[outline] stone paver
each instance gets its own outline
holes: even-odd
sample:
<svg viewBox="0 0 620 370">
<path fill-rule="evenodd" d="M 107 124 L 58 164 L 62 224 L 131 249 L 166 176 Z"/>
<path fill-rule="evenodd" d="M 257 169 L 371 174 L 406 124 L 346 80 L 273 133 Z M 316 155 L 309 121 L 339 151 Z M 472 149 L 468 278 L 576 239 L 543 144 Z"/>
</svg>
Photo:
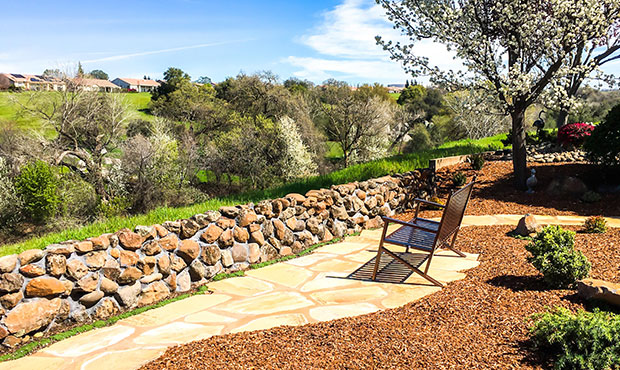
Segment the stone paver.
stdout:
<svg viewBox="0 0 620 370">
<path fill-rule="evenodd" d="M 190 341 L 204 339 L 221 333 L 223 326 L 210 326 L 181 322 L 176 322 L 155 328 L 141 334 L 141 335 L 134 339 L 134 344 L 155 345 L 165 343 L 171 343 L 176 344 L 185 343 Z"/>
<path fill-rule="evenodd" d="M 260 315 L 261 314 L 270 314 L 278 312 L 297 310 L 303 308 L 308 307 L 314 304 L 302 295 L 295 292 L 276 292 L 263 295 L 233 302 L 218 309 L 233 313 Z"/>
<path fill-rule="evenodd" d="M 365 314 L 404 305 L 441 290 L 415 274 L 408 278 L 404 284 L 391 284 L 347 279 L 348 275 L 375 256 L 381 230 L 364 230 L 360 236 L 347 237 L 346 241 L 318 248 L 313 254 L 256 270 L 247 271 L 245 276 L 209 283 L 212 294 L 194 296 L 120 321 L 112 326 L 85 333 L 69 338 L 22 359 L 0 363 L 0 369 L 133 369 L 161 354 L 168 346 L 226 333 L 263 329 L 283 325 L 297 325 Z M 440 281 L 447 282 L 465 278 L 464 270 L 478 266 L 477 255 L 469 255 L 465 258 L 456 258 L 451 251 L 439 251 L 433 259 L 428 273 Z M 464 225 L 516 225 L 521 215 L 495 215 L 491 216 L 465 216 Z M 582 224 L 586 217 L 572 216 L 535 216 L 541 224 Z M 620 227 L 620 218 L 607 218 L 610 227 Z M 399 226 L 391 225 L 390 232 Z"/>
<path fill-rule="evenodd" d="M 274 327 L 286 325 L 289 326 L 297 326 L 306 324 L 308 321 L 304 315 L 299 313 L 294 313 L 292 314 L 288 314 L 269 316 L 253 320 L 249 323 L 240 327 L 231 330 L 232 333 L 237 332 L 257 330 L 266 329 Z"/>
<path fill-rule="evenodd" d="M 166 347 L 152 349 L 140 348 L 120 351 L 105 352 L 83 363 L 81 370 L 119 369 L 117 368 L 138 368 L 141 364 L 159 356 L 165 352 Z"/>
</svg>

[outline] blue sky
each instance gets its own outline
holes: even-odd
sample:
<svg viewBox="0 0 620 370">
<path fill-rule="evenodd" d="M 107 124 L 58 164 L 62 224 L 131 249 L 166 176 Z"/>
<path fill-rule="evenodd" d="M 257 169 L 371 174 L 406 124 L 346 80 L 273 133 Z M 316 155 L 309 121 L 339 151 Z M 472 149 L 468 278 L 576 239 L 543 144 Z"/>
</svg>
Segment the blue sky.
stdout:
<svg viewBox="0 0 620 370">
<path fill-rule="evenodd" d="M 398 83 L 408 78 L 397 63 L 390 61 L 385 52 L 375 45 L 374 35 L 395 36 L 395 32 L 385 20 L 382 9 L 371 0 L 253 0 L 218 1 L 214 0 L 126 1 L 56 1 L 0 0 L 4 16 L 0 26 L 0 72 L 40 73 L 47 68 L 73 69 L 80 60 L 85 70 L 102 69 L 113 78 L 150 76 L 158 79 L 169 66 L 179 67 L 195 78 L 209 75 L 215 82 L 242 72 L 251 73 L 262 70 L 272 70 L 283 79 L 293 76 L 319 82 L 331 77 L 344 80 L 354 84 L 367 82 Z M 422 47 L 418 50 L 442 67 L 451 67 L 455 64 L 444 49 L 433 46 Z M 620 63 L 616 63 L 609 71 L 620 72 Z"/>
</svg>

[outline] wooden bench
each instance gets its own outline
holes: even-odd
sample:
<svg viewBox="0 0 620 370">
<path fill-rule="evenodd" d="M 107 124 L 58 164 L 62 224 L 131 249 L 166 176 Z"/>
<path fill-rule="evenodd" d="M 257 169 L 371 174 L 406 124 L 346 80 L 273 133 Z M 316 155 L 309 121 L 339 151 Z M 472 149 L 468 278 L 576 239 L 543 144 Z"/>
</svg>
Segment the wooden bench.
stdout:
<svg viewBox="0 0 620 370">
<path fill-rule="evenodd" d="M 428 272 L 432 258 L 437 249 L 446 248 L 451 250 L 462 257 L 466 255 L 453 247 L 468 203 L 472 192 L 476 177 L 470 183 L 450 195 L 445 205 L 440 204 L 416 198 L 415 218 L 407 222 L 388 217 L 383 217 L 384 227 L 375 262 L 372 280 L 376 280 L 377 274 L 381 272 L 380 265 L 381 254 L 385 252 L 397 261 L 403 264 L 432 283 L 438 286 L 443 286 L 440 282 L 428 275 Z M 427 204 L 443 209 L 442 217 L 440 222 L 430 220 L 418 217 L 421 204 Z M 385 247 L 385 243 L 407 247 L 405 252 L 393 252 Z M 390 223 L 396 223 L 402 226 L 390 234 L 386 235 Z M 409 253 L 410 248 L 424 253 Z M 427 261 L 424 271 L 420 270 L 420 266 Z"/>
</svg>

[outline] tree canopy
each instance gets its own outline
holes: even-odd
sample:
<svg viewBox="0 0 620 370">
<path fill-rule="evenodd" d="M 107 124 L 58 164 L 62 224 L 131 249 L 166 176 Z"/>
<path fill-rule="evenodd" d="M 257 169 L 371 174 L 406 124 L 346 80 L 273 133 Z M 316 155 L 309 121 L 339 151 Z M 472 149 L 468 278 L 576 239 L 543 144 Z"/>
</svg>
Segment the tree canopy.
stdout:
<svg viewBox="0 0 620 370">
<path fill-rule="evenodd" d="M 452 88 L 470 86 L 487 91 L 498 100 L 504 113 L 511 116 L 513 135 L 513 164 L 517 186 L 524 189 L 527 176 L 525 141 L 525 110 L 533 103 L 542 100 L 552 105 L 569 104 L 573 99 L 566 94 L 565 79 L 578 71 L 588 76 L 598 67 L 584 58 L 576 58 L 584 45 L 597 42 L 606 36 L 611 26 L 620 20 L 620 3 L 616 0 L 547 0 L 527 1 L 499 0 L 453 0 L 449 1 L 417 0 L 404 2 L 395 0 L 376 0 L 384 7 L 389 18 L 407 41 L 376 39 L 394 58 L 402 62 L 406 70 L 414 77 L 429 75 L 432 80 Z M 466 70 L 446 70 L 432 64 L 428 58 L 415 53 L 415 47 L 421 40 L 429 40 L 445 45 L 463 65 Z"/>
</svg>

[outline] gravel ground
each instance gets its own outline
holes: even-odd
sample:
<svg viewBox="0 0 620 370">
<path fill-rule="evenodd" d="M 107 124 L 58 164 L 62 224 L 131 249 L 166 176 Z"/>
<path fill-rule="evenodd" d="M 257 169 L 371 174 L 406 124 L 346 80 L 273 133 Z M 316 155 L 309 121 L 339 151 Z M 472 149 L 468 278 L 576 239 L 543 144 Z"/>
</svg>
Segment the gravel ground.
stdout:
<svg viewBox="0 0 620 370">
<path fill-rule="evenodd" d="M 446 288 L 420 300 L 399 308 L 356 317 L 295 327 L 282 327 L 259 331 L 218 336 L 170 348 L 161 357 L 146 365 L 141 369 L 353 369 L 392 368 L 437 369 L 540 369 L 548 367 L 548 359 L 531 353 L 528 338 L 529 316 L 553 306 L 562 306 L 573 310 L 583 305 L 571 290 L 547 290 L 539 275 L 526 261 L 525 241 L 507 237 L 510 226 L 466 227 L 460 234 L 457 247 L 467 252 L 481 254 L 479 266 L 468 271 L 465 279 L 448 284 Z M 620 282 L 620 229 L 611 229 L 606 235 L 577 234 L 576 244 L 593 264 L 591 277 Z"/>
</svg>

